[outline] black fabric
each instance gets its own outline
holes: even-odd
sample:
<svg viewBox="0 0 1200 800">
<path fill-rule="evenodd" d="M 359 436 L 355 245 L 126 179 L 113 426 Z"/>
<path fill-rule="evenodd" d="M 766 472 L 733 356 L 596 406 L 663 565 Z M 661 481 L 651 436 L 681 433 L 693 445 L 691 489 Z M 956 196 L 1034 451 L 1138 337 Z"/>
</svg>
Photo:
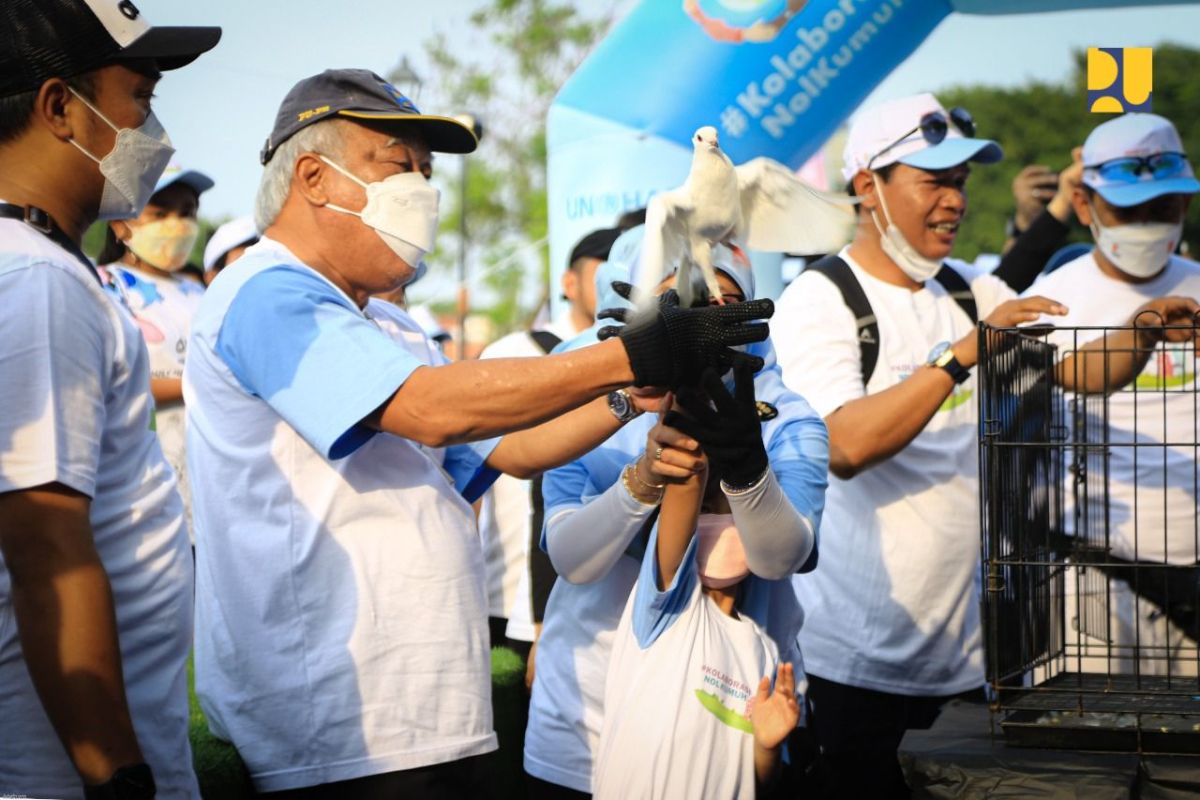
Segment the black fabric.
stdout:
<svg viewBox="0 0 1200 800">
<path fill-rule="evenodd" d="M 531 504 L 529 553 L 528 566 L 530 577 L 530 595 L 533 624 L 541 624 L 544 618 L 547 602 L 557 576 L 548 555 L 541 547 L 541 536 L 544 520 L 544 499 L 542 491 L 543 477 L 539 475 L 531 481 Z M 549 354 L 563 339 L 548 330 L 535 330 L 530 332 L 530 336 L 544 353 Z"/>
<path fill-rule="evenodd" d="M 996 798 L 1019 798 L 1033 800 L 1171 800 L 1200 797 L 1200 758 L 1113 752 L 1094 752 L 1008 747 L 999 726 L 983 704 L 949 702 L 931 729 L 910 731 L 900 744 L 900 761 L 914 798 L 946 800 L 992 800 Z"/>
<path fill-rule="evenodd" d="M 735 369 L 735 390 L 732 394 L 726 389 L 720 376 L 714 369 L 706 370 L 701 381 L 704 392 L 683 388 L 675 397 L 684 412 L 669 411 L 663 423 L 695 438 L 703 447 L 714 475 L 734 489 L 747 489 L 760 479 L 768 468 L 768 459 L 762 436 L 762 428 L 754 395 L 754 375 L 744 364 Z"/>
<path fill-rule="evenodd" d="M 531 338 L 544 354 L 549 354 L 557 345 L 561 343 L 562 339 L 552 332 L 545 330 L 533 330 L 529 332 Z"/>
<path fill-rule="evenodd" d="M 25 221 L 35 230 L 49 238 L 85 265 L 94 278 L 103 286 L 103 283 L 96 268 L 74 241 L 70 239 L 44 211 L 35 207 L 26 207 L 5 203 L 0 203 L 0 218 L 5 218 Z"/>
<path fill-rule="evenodd" d="M 1019 293 L 1030 287 L 1041 273 L 1048 261 L 1067 238 L 1070 229 L 1047 210 L 1043 210 L 1030 225 L 1029 229 L 1019 235 L 1007 253 L 1003 255 L 999 264 L 993 274 Z"/>
<path fill-rule="evenodd" d="M 838 288 L 846 305 L 855 317 L 857 337 L 859 342 L 864 386 L 871 380 L 878 358 L 880 341 L 877 319 L 860 283 L 847 263 L 837 255 L 829 255 L 804 268 L 822 274 Z M 974 325 L 978 323 L 977 305 L 969 285 L 963 277 L 947 265 L 943 265 L 934 279 L 946 289 L 948 293 L 969 317 Z"/>
<path fill-rule="evenodd" d="M 817 796 L 827 798 L 908 798 L 910 794 L 897 758 L 897 750 L 907 730 L 928 728 L 935 722 L 943 704 L 962 695 L 942 696 L 914 696 L 886 693 L 834 682 L 809 673 L 808 700 L 812 708 L 811 728 L 822 752 L 825 775 Z"/>
<path fill-rule="evenodd" d="M 402 800 L 408 798 L 420 798 L 424 800 L 460 800 L 464 798 L 495 798 L 493 774 L 496 752 L 459 760 L 407 770 L 385 773 L 298 789 L 267 793 L 262 796 L 280 800 L 344 800 L 349 797 L 358 800 Z"/>
<path fill-rule="evenodd" d="M 526 780 L 527 796 L 528 800 L 589 800 L 593 795 L 581 792 L 537 778 L 527 773 Z"/>
<path fill-rule="evenodd" d="M 764 365 L 761 358 L 734 350 L 736 346 L 766 340 L 769 330 L 765 323 L 755 321 L 768 319 L 774 312 L 774 303 L 767 298 L 743 303 L 682 309 L 674 292 L 666 292 L 651 311 L 630 312 L 626 309 L 604 309 L 600 318 L 616 319 L 629 325 L 603 327 L 597 335 L 602 339 L 618 335 L 626 348 L 636 387 L 652 386 L 672 389 L 697 382 L 706 367 L 717 367 L 724 371 L 740 363 L 750 364 L 756 373 Z M 623 298 L 630 299 L 633 287 L 626 283 L 614 282 L 613 287 Z"/>
</svg>

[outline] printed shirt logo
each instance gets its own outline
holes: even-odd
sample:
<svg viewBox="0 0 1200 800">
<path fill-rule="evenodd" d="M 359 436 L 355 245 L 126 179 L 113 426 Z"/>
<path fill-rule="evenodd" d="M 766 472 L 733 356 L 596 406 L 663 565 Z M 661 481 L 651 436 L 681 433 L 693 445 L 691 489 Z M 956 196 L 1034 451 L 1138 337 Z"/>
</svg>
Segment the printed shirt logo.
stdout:
<svg viewBox="0 0 1200 800">
<path fill-rule="evenodd" d="M 1135 381 L 1136 390 L 1153 390 L 1176 389 L 1192 383 L 1196 376 L 1195 350 L 1190 347 L 1175 347 L 1161 348 L 1149 362 Z"/>
<path fill-rule="evenodd" d="M 702 682 L 706 688 L 696 689 L 695 695 L 700 704 L 723 724 L 745 733 L 753 733 L 753 727 L 749 718 L 751 687 L 746 684 L 731 677 L 722 671 L 704 664 L 700 669 L 703 675 Z M 726 699 L 734 704 L 742 703 L 746 710 L 744 714 L 724 704 Z"/>
<path fill-rule="evenodd" d="M 1123 48 L 1089 48 L 1087 52 L 1087 68 L 1088 110 L 1095 113 L 1151 112 L 1152 95 L 1152 48 L 1142 47 Z"/>
</svg>

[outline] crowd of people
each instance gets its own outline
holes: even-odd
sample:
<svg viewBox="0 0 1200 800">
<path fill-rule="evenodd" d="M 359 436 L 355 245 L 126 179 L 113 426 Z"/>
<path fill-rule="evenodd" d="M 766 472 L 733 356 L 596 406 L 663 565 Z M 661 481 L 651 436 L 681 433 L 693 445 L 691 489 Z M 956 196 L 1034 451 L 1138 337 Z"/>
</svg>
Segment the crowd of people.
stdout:
<svg viewBox="0 0 1200 800">
<path fill-rule="evenodd" d="M 1111 393 L 1159 367 L 1151 357 L 1164 341 L 1192 349 L 1200 266 L 1177 254 L 1189 201 L 1200 188 L 1173 124 L 1154 114 L 1128 114 L 1099 124 L 1058 175 L 1036 165 L 1019 173 L 1009 242 L 994 271 L 951 259 L 971 171 L 1002 160 L 1001 144 L 977 136 L 971 116 L 924 93 L 862 110 L 850 125 L 842 173 L 858 211 L 853 241 L 809 265 L 775 303 L 757 296 L 749 257 L 732 241 L 713 248 L 719 293 L 682 308 L 672 274 L 651 299 L 634 295 L 645 219 L 635 211 L 578 241 L 563 277 L 564 319 L 499 340 L 479 359 L 450 362 L 395 297 L 420 274 L 437 235 L 439 194 L 429 181 L 433 153 L 472 153 L 476 134 L 456 119 L 427 114 L 371 71 L 334 68 L 299 81 L 283 99 L 260 156 L 263 169 L 253 214 L 220 227 L 204 246 L 202 281 L 183 274 L 199 236 L 198 206 L 213 179 L 180 165 L 150 103 L 162 71 L 181 68 L 219 43 L 220 28 L 152 28 L 132 3 L 113 0 L 16 0 L 22 20 L 0 33 L 0 548 L 0 721 L 0 794 L 94 798 L 199 797 L 188 744 L 187 660 L 194 651 L 196 693 L 211 731 L 235 746 L 258 791 L 286 798 L 485 797 L 493 794 L 490 647 L 507 643 L 527 658 L 528 713 L 523 752 L 529 798 L 906 797 L 896 751 L 906 730 L 930 726 L 950 698 L 984 696 L 979 608 L 978 321 L 1004 329 L 1032 323 L 1066 326 L 1056 379 L 1066 393 Z M 1164 496 L 1112 534 L 1116 553 L 1157 563 L 1196 564 L 1192 451 L 1152 482 Z M 1046 274 L 1074 219 L 1091 232 L 1095 246 Z M 1162 615 L 1138 597 L 1121 606 L 1113 629 Z M 93 221 L 107 220 L 103 250 L 94 264 L 79 246 Z M 1135 395 L 1114 403 L 1114 422 L 1141 436 Z M 1137 462 L 1111 464 L 1116 495 L 1135 494 Z M 1160 530 L 1158 550 L 1137 549 L 1127 531 Z"/>
</svg>

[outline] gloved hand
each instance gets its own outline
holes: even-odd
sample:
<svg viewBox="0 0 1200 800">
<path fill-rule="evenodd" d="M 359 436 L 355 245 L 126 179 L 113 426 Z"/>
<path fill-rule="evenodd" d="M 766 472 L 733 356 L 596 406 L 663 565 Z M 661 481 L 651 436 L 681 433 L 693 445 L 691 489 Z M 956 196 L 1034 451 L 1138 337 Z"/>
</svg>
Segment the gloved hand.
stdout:
<svg viewBox="0 0 1200 800">
<path fill-rule="evenodd" d="M 762 341 L 768 337 L 768 325 L 752 321 L 771 317 L 775 308 L 771 300 L 765 299 L 730 305 L 685 309 L 678 307 L 678 296 L 670 291 L 661 297 L 653 310 L 605 309 L 599 317 L 630 323 L 623 326 L 606 326 L 597 333 L 601 340 L 618 335 L 625 346 L 633 373 L 635 386 L 653 386 L 671 389 L 692 381 L 708 367 L 716 367 L 723 371 L 739 364 L 749 365 L 752 374 L 763 366 L 762 358 L 733 350 L 734 346 Z M 633 286 L 615 281 L 613 287 L 623 298 L 630 299 Z"/>
<path fill-rule="evenodd" d="M 698 440 L 709 459 L 710 469 L 731 489 L 744 489 L 754 484 L 768 468 L 768 459 L 762 438 L 762 430 L 754 392 L 754 370 L 743 361 L 734 367 L 735 391 L 730 395 L 717 371 L 711 368 L 706 369 L 702 377 L 703 392 L 693 388 L 684 387 L 676 394 L 676 401 L 685 413 L 670 411 L 662 424 L 676 429 Z"/>
</svg>

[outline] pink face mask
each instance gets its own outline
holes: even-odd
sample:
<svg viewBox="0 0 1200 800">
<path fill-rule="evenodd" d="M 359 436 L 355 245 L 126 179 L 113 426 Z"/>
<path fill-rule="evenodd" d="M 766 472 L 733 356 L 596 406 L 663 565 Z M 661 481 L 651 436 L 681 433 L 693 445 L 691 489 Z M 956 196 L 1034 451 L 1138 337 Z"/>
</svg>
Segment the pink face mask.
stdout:
<svg viewBox="0 0 1200 800">
<path fill-rule="evenodd" d="M 746 578 L 750 573 L 740 535 L 734 523 L 732 514 L 701 514 L 697 523 L 697 563 L 701 584 L 708 588 L 727 588 Z"/>
</svg>

